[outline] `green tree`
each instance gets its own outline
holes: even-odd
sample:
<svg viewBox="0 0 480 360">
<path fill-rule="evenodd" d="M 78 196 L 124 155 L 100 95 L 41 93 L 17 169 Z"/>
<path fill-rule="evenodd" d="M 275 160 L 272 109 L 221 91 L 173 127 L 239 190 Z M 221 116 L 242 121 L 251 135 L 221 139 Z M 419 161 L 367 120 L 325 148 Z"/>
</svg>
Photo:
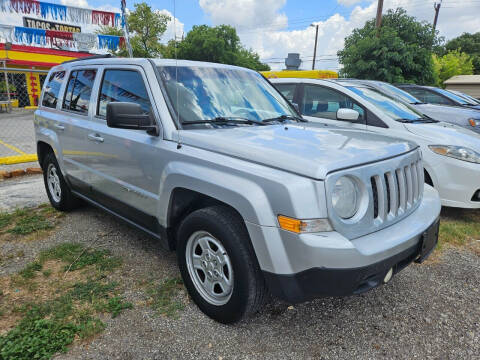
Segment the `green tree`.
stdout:
<svg viewBox="0 0 480 360">
<path fill-rule="evenodd" d="M 167 24 L 171 17 L 152 10 L 151 7 L 144 2 L 133 5 L 136 9 L 127 16 L 128 27 L 131 34 L 130 41 L 134 57 L 142 57 L 151 58 L 158 57 L 165 48 L 160 42 L 161 37 L 166 32 Z M 100 34 L 123 36 L 123 30 L 107 26 L 103 26 L 96 32 Z M 119 56 L 128 56 L 127 50 L 123 48 L 114 53 Z"/>
<path fill-rule="evenodd" d="M 433 66 L 432 53 L 431 49 L 439 44 L 441 40 L 429 24 L 417 21 L 414 17 L 408 16 L 404 9 L 400 8 L 394 10 L 390 10 L 383 16 L 382 25 L 377 38 L 377 32 L 375 26 L 375 19 L 368 20 L 362 28 L 354 29 L 351 35 L 346 37 L 344 49 L 338 52 L 339 62 L 344 65 L 341 74 L 345 76 L 366 79 L 373 79 L 391 82 L 413 82 L 421 84 L 432 84 L 436 82 Z"/>
<path fill-rule="evenodd" d="M 269 66 L 261 62 L 258 54 L 254 52 L 250 49 L 246 49 L 241 43 L 236 31 L 233 27 L 227 25 L 223 25 L 212 27 L 205 25 L 199 25 L 192 28 L 187 34 L 184 40 L 180 42 L 170 41 L 167 47 L 163 53 L 164 57 L 175 58 L 175 52 L 178 59 L 182 59 L 211 62 L 235 65 L 246 67 L 259 71 L 266 70 L 270 70 Z"/>
<path fill-rule="evenodd" d="M 473 66 L 471 57 L 467 53 L 462 53 L 458 50 L 454 50 L 449 52 L 443 56 L 440 57 L 434 54 L 433 56 L 434 70 L 436 74 L 438 81 L 436 85 L 443 87 L 444 81 L 456 75 L 468 75 L 473 74 Z"/>
<path fill-rule="evenodd" d="M 473 34 L 465 33 L 455 38 L 448 41 L 445 45 L 445 51 L 452 51 L 457 50 L 467 54 L 471 56 L 474 69 L 473 70 L 473 74 L 480 74 L 480 32 L 478 32 Z"/>
</svg>

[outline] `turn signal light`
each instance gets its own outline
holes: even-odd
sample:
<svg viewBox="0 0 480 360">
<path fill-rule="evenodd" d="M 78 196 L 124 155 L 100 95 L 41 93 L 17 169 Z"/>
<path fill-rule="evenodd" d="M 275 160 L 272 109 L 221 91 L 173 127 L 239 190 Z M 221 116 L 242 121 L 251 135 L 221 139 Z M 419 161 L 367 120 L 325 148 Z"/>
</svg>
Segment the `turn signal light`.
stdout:
<svg viewBox="0 0 480 360">
<path fill-rule="evenodd" d="M 480 122 L 477 122 L 475 119 L 471 118 L 469 120 L 470 125 L 473 127 L 478 126 L 476 125 L 480 124 Z"/>
<path fill-rule="evenodd" d="M 278 222 L 281 229 L 292 232 L 297 233 L 310 233 L 319 232 L 332 231 L 332 228 L 328 219 L 315 219 L 301 220 L 280 215 L 276 218 L 278 218 Z"/>
</svg>

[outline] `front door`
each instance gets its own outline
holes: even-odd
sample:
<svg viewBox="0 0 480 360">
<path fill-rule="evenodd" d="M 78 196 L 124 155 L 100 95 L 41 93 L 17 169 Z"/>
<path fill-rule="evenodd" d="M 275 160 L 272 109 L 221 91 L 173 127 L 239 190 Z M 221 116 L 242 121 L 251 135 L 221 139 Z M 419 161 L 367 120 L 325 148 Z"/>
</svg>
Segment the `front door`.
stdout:
<svg viewBox="0 0 480 360">
<path fill-rule="evenodd" d="M 359 129 L 366 129 L 365 110 L 356 102 L 348 96 L 336 90 L 319 85 L 305 84 L 303 88 L 300 108 L 303 116 L 309 121 L 348 128 Z M 357 122 L 350 122 L 337 119 L 337 111 L 342 108 L 352 109 L 359 112 L 359 118 Z"/>
<path fill-rule="evenodd" d="M 137 66 L 122 66 L 122 69 L 104 68 L 102 77 L 97 96 L 95 113 L 90 124 L 87 135 L 87 141 L 91 149 L 87 164 L 90 171 L 89 183 L 92 187 L 94 199 L 128 219 L 153 232 L 158 232 L 156 218 L 160 178 L 166 157 L 163 153 L 164 140 L 160 137 L 149 135 L 146 131 L 110 128 L 106 122 L 106 107 L 109 102 L 132 102 L 140 104 L 145 113 L 153 112 L 152 97 L 145 75 L 141 67 Z"/>
</svg>

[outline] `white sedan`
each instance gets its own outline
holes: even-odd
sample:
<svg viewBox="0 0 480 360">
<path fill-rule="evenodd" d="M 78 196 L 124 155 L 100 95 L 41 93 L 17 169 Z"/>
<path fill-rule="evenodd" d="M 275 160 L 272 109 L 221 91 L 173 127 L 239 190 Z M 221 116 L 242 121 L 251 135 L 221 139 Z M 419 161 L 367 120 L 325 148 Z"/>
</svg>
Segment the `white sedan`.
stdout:
<svg viewBox="0 0 480 360">
<path fill-rule="evenodd" d="M 368 86 L 346 81 L 338 82 L 333 80 L 299 79 L 269 79 L 289 101 L 297 105 L 304 118 L 312 122 L 306 126 L 323 126 L 327 125 L 368 130 L 413 141 L 421 146 L 424 161 L 425 181 L 437 189 L 444 206 L 467 208 L 480 208 L 480 135 L 474 132 L 455 125 L 426 118 L 410 106 L 387 96 Z"/>
</svg>

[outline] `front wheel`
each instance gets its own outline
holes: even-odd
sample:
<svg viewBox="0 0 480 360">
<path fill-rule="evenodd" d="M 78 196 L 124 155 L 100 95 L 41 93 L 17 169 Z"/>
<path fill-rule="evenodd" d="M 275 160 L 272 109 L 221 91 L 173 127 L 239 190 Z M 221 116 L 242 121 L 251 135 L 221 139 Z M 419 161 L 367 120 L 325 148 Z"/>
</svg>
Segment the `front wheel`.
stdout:
<svg viewBox="0 0 480 360">
<path fill-rule="evenodd" d="M 242 220 L 236 212 L 224 206 L 213 206 L 195 211 L 187 216 L 179 227 L 177 239 L 177 256 L 182 277 L 189 294 L 202 311 L 213 319 L 222 323 L 233 323 L 258 311 L 264 304 L 267 297 L 267 290 L 251 244 L 248 233 Z"/>
</svg>

